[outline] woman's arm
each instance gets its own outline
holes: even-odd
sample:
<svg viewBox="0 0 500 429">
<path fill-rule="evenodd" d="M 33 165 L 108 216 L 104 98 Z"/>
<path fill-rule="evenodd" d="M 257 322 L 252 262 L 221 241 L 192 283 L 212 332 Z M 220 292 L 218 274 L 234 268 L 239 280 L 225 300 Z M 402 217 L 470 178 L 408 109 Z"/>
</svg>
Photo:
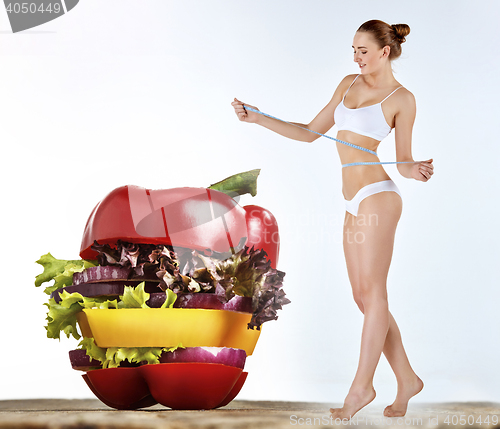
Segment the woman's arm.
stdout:
<svg viewBox="0 0 500 429">
<path fill-rule="evenodd" d="M 416 114 L 416 106 L 415 99 L 412 93 L 404 89 L 399 95 L 399 109 L 395 116 L 395 129 L 396 151 L 396 158 L 398 162 L 414 162 L 411 150 L 412 136 L 412 132 Z M 417 163 L 397 164 L 397 168 L 401 175 L 407 178 L 413 178 L 424 182 L 430 179 L 433 173 L 432 159 Z"/>
<path fill-rule="evenodd" d="M 287 123 L 253 112 L 244 109 L 243 104 L 248 105 L 240 101 L 235 98 L 232 104 L 238 117 L 241 121 L 258 124 L 285 137 L 304 142 L 312 142 L 320 136 Z M 352 76 L 347 76 L 339 85 L 330 101 L 309 124 L 305 124 L 290 122 L 294 124 L 324 134 L 334 125 L 334 112 L 348 86 L 352 80 Z M 247 105 L 258 110 L 255 106 Z"/>
</svg>

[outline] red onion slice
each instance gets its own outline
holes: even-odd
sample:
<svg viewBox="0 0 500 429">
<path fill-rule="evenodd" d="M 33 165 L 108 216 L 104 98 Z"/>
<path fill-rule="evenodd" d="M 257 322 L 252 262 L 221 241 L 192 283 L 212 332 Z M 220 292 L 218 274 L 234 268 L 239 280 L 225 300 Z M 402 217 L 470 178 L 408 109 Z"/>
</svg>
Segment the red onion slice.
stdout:
<svg viewBox="0 0 500 429">
<path fill-rule="evenodd" d="M 57 303 L 61 301 L 59 294 L 65 291 L 69 293 L 79 293 L 85 297 L 93 297 L 108 296 L 112 298 L 123 294 L 124 290 L 124 286 L 136 286 L 143 281 L 137 280 L 121 280 L 116 282 L 85 283 L 69 286 L 56 290 L 51 294 L 51 298 L 54 298 Z M 145 292 L 153 294 L 161 290 L 156 282 L 145 282 Z M 165 293 L 160 293 L 160 295 L 165 295 Z"/>
<path fill-rule="evenodd" d="M 73 369 L 78 370 L 87 371 L 103 367 L 100 361 L 92 359 L 86 354 L 86 350 L 82 349 L 77 349 L 69 351 L 69 356 L 71 364 Z M 120 363 L 120 367 L 138 367 L 140 364 L 128 362 L 126 359 Z"/>
<path fill-rule="evenodd" d="M 127 280 L 131 272 L 131 268 L 118 267 L 112 266 L 97 266 L 95 267 L 90 267 L 79 273 L 74 273 L 73 278 L 73 285 L 77 285 L 83 283 L 103 282 L 111 280 Z"/>
<path fill-rule="evenodd" d="M 186 348 L 179 348 L 171 352 L 164 352 L 160 357 L 160 363 L 213 363 L 236 367 L 242 369 L 244 368 L 246 357 L 246 353 L 244 350 L 231 348 L 219 347 L 188 347 Z"/>
<path fill-rule="evenodd" d="M 71 364 L 73 369 L 77 370 L 86 371 L 97 368 L 101 368 L 101 362 L 97 360 L 92 359 L 87 355 L 85 350 L 81 349 L 73 350 L 69 351 L 69 356 Z"/>
<path fill-rule="evenodd" d="M 247 297 L 235 296 L 226 303 L 221 303 L 215 294 L 205 293 L 179 293 L 175 302 L 174 303 L 174 308 L 192 308 L 205 309 L 226 310 L 250 313 L 252 313 L 252 297 Z M 164 302 L 166 298 L 165 293 L 151 293 L 150 298 L 147 303 L 151 308 L 159 308 Z"/>
<path fill-rule="evenodd" d="M 240 312 L 253 313 L 252 304 L 252 297 L 233 296 L 228 302 L 223 304 L 223 309 L 225 310 L 236 311 Z"/>
<path fill-rule="evenodd" d="M 172 352 L 163 352 L 160 358 L 160 363 L 216 363 L 243 369 L 246 361 L 246 351 L 239 349 L 228 348 L 222 347 L 189 347 L 176 349 Z M 69 356 L 72 368 L 76 370 L 87 371 L 101 367 L 101 362 L 90 358 L 83 349 L 78 349 L 69 351 Z M 119 367 L 135 367 L 139 364 L 123 361 Z"/>
</svg>

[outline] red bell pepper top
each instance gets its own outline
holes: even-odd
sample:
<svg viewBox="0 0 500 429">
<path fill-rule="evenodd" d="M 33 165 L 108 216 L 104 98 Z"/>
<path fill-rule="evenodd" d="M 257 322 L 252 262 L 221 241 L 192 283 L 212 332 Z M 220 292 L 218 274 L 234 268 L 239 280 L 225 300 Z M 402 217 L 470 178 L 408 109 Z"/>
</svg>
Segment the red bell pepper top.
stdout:
<svg viewBox="0 0 500 429">
<path fill-rule="evenodd" d="M 227 252 L 244 244 L 250 247 L 263 248 L 271 261 L 271 267 L 276 268 L 279 249 L 279 235 L 276 219 L 269 211 L 254 205 L 242 207 L 232 198 L 225 193 L 211 189 L 187 187 L 157 190 L 152 190 L 132 185 L 117 188 L 109 193 L 93 210 L 85 226 L 80 253 L 81 259 L 95 259 L 98 253 L 90 249 L 95 240 L 102 244 L 114 244 L 119 240 L 136 243 L 163 244 L 203 251 L 209 249 L 216 252 Z"/>
<path fill-rule="evenodd" d="M 194 249 L 202 251 L 208 249 L 218 252 L 226 252 L 239 244 L 244 237 L 248 237 L 245 218 L 246 212 L 235 200 L 222 192 L 203 188 L 177 188 L 158 190 L 151 190 L 132 185 L 128 185 L 113 190 L 94 208 L 86 224 L 82 241 L 80 255 L 83 259 L 96 259 L 97 253 L 90 248 L 96 239 L 100 244 L 114 244 L 119 240 L 136 243 L 163 244 Z"/>
</svg>

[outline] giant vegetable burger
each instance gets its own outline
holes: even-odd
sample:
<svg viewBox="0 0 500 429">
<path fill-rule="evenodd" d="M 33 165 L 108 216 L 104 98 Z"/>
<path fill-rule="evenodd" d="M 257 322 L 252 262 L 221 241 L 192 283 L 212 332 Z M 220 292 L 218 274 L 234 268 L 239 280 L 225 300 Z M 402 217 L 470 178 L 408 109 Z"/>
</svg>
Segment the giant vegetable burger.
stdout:
<svg viewBox="0 0 500 429">
<path fill-rule="evenodd" d="M 37 261 L 45 270 L 35 280 L 36 287 L 53 279 L 55 283 L 45 289 L 49 298 L 46 330 L 48 338 L 60 338 L 60 332 L 80 340 L 79 349 L 69 352 L 72 368 L 85 371 L 83 377 L 94 394 L 106 404 L 116 409 L 137 409 L 159 403 L 174 409 L 210 409 L 226 405 L 237 395 L 247 377 L 244 368 L 246 356 L 252 354 L 263 323 L 277 318 L 276 311 L 289 302 L 282 288 L 283 272 L 276 269 L 279 249 L 279 236 L 276 220 L 269 211 L 255 205 L 240 207 L 234 197 L 247 192 L 256 195 L 256 180 L 260 169 L 230 177 L 207 188 L 181 188 L 152 190 L 130 185 L 114 189 L 93 210 L 85 227 L 80 252 L 80 260 L 57 260 L 49 252 Z"/>
</svg>

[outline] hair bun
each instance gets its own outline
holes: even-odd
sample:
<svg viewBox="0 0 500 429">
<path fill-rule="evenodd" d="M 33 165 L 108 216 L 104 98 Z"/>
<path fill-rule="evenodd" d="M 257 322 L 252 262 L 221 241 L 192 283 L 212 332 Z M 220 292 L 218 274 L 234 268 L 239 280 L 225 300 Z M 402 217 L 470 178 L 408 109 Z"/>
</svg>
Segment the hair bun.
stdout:
<svg viewBox="0 0 500 429">
<path fill-rule="evenodd" d="M 410 27 L 406 24 L 395 24 L 391 26 L 394 32 L 396 38 L 399 42 L 401 44 L 405 42 L 406 41 L 406 37 L 410 32 Z"/>
<path fill-rule="evenodd" d="M 381 50 L 383 48 L 388 45 L 390 48 L 389 60 L 397 59 L 401 55 L 402 51 L 401 44 L 405 42 L 405 38 L 410 32 L 410 27 L 405 24 L 398 24 L 392 25 L 380 20 L 371 20 L 364 23 L 358 28 L 358 32 L 368 32 Z"/>
</svg>

